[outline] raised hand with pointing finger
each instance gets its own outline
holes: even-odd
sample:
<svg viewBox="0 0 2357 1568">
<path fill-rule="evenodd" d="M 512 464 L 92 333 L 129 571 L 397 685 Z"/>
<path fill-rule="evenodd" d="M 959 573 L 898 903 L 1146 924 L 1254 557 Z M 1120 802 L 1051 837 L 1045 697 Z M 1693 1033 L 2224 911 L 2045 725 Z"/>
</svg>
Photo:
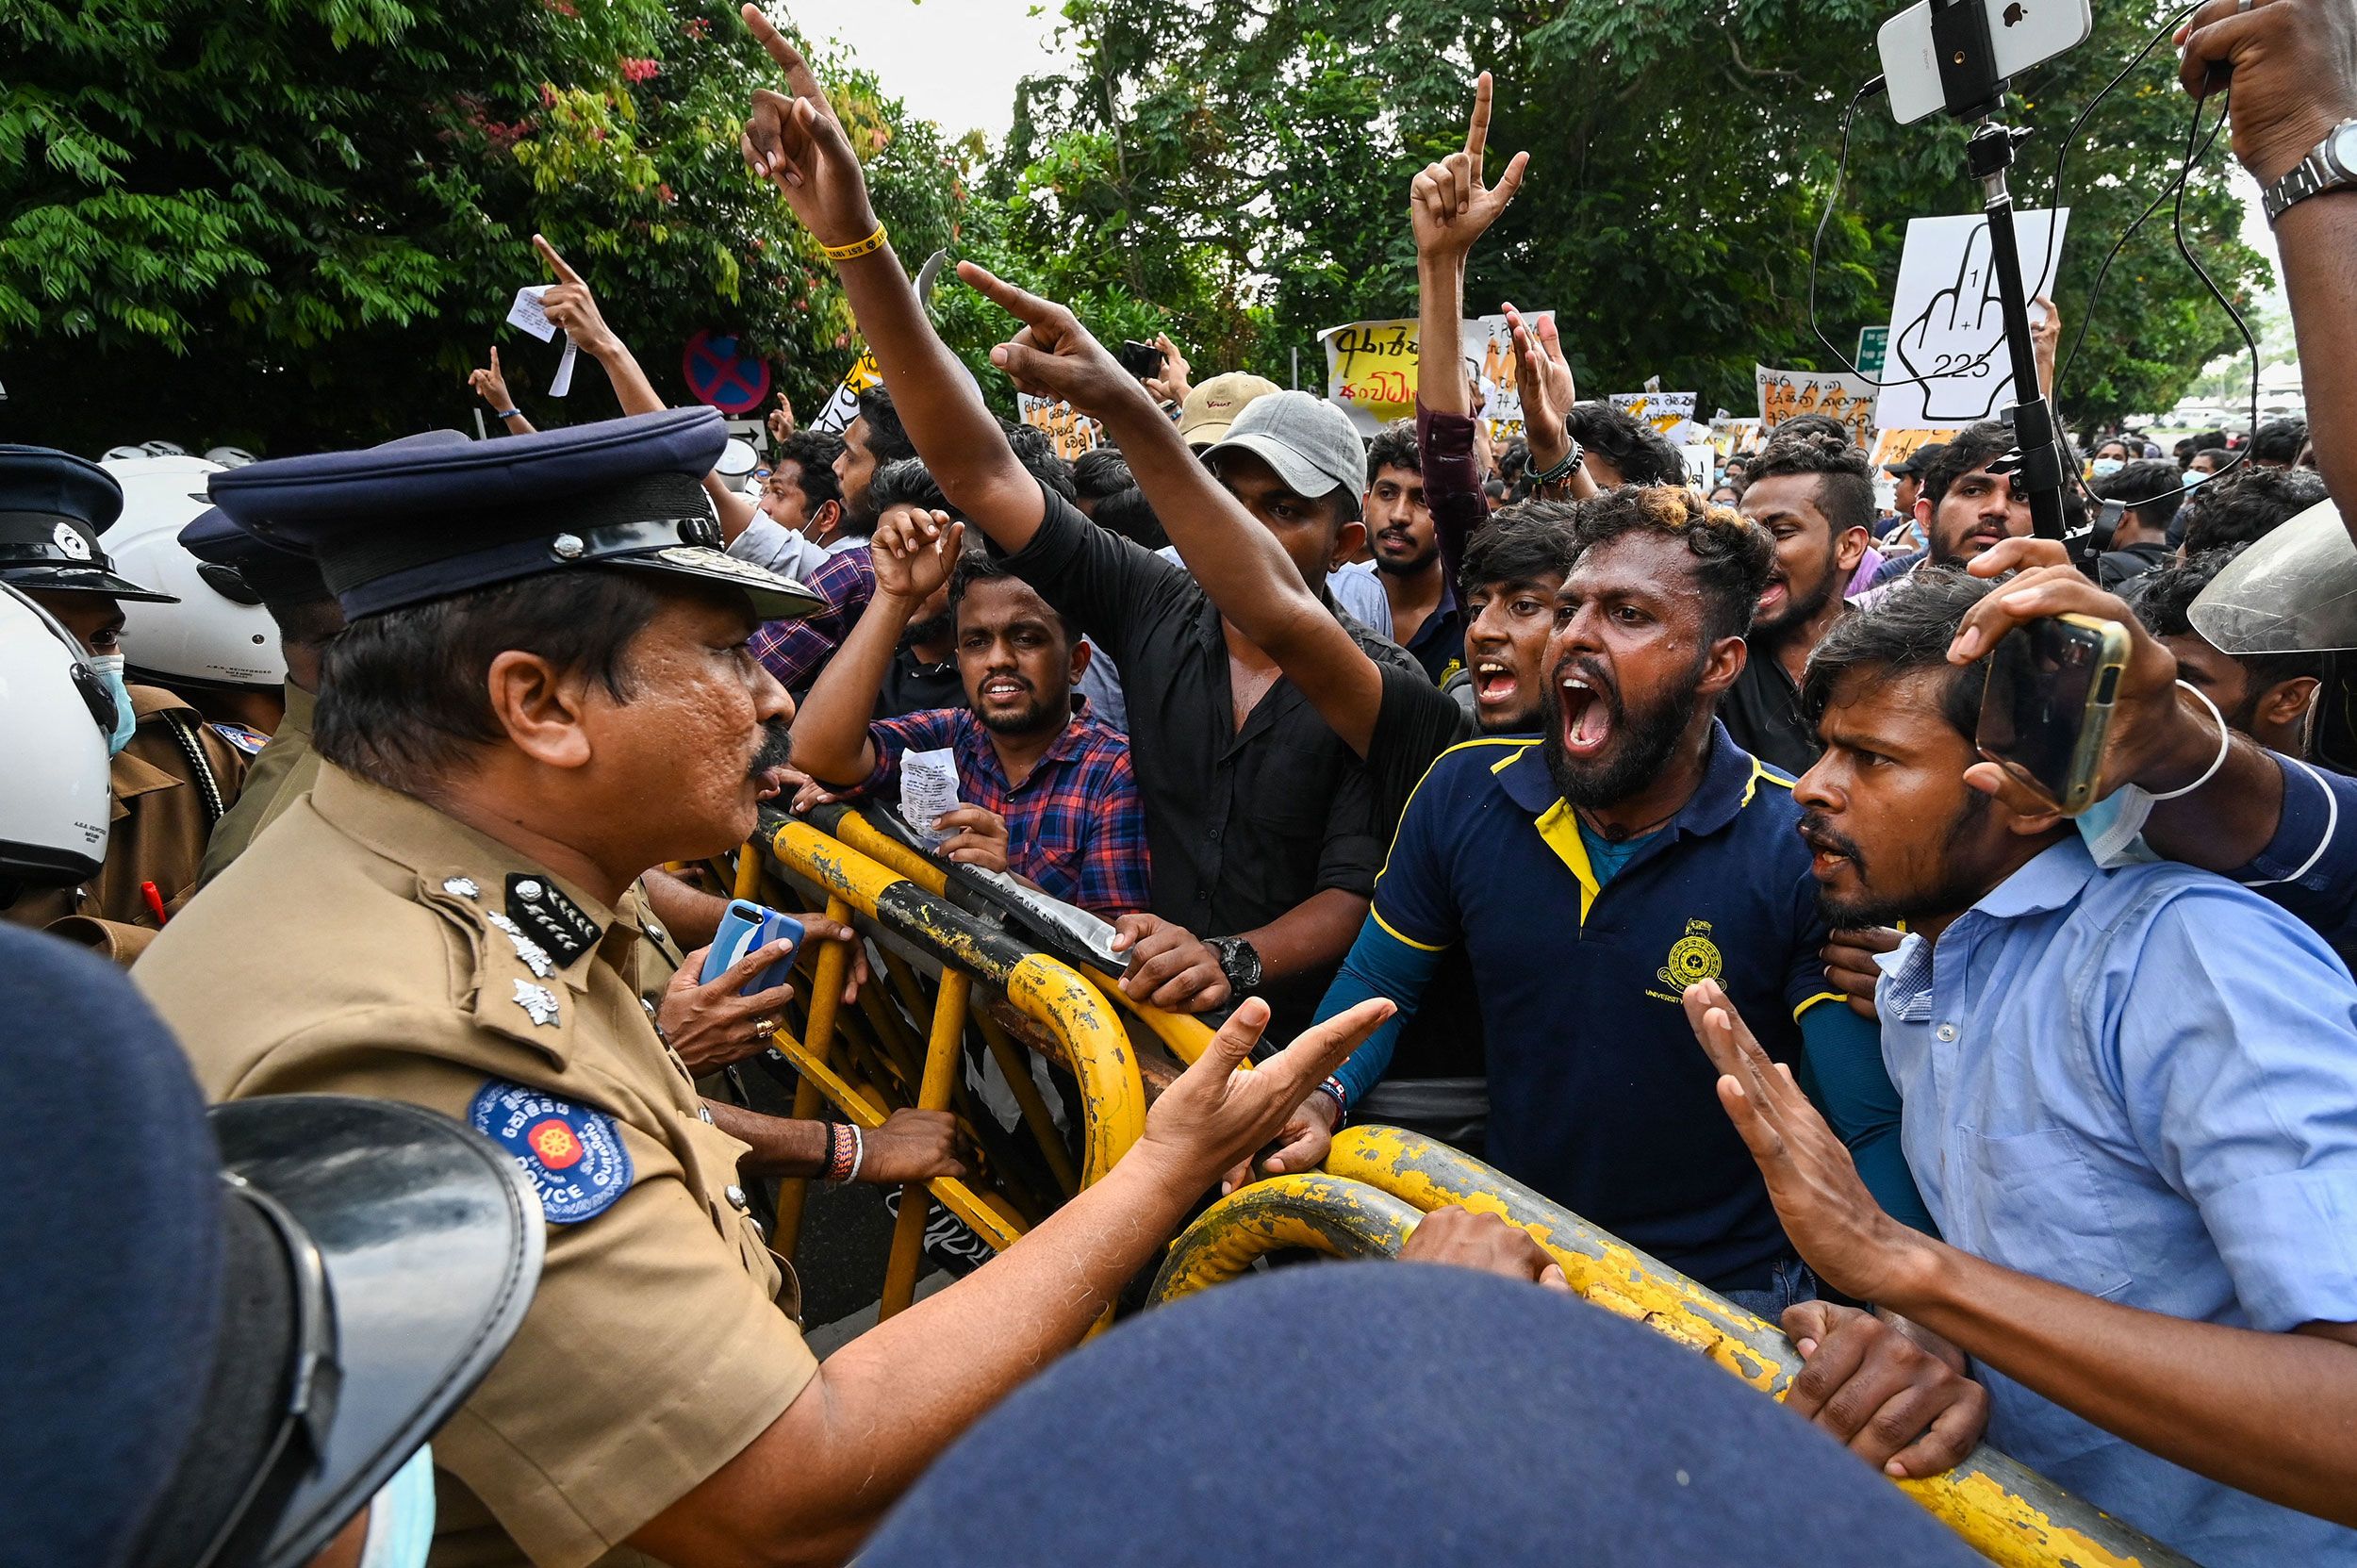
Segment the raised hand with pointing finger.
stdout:
<svg viewBox="0 0 2357 1568">
<path fill-rule="evenodd" d="M 1013 379 L 1019 389 L 1033 395 L 1066 400 L 1078 412 L 1102 418 L 1122 400 L 1146 396 L 1141 387 L 1064 305 L 1042 298 L 1003 280 L 973 262 L 959 263 L 959 277 L 1025 323 L 1013 338 L 991 351 L 991 361 Z"/>
<path fill-rule="evenodd" d="M 1476 79 L 1475 102 L 1463 149 L 1427 166 L 1411 183 L 1410 215 L 1419 254 L 1463 256 L 1505 210 L 1520 189 L 1528 162 L 1528 153 L 1520 151 L 1509 160 L 1495 186 L 1487 184 L 1482 167 L 1492 112 L 1492 80 L 1486 71 Z"/>
<path fill-rule="evenodd" d="M 532 241 L 558 281 L 542 297 L 541 305 L 549 321 L 565 332 L 582 352 L 603 361 L 621 348 L 620 340 L 605 323 L 589 287 L 542 235 L 535 234 Z"/>
<path fill-rule="evenodd" d="M 489 351 L 488 368 L 479 368 L 470 372 L 468 379 L 470 387 L 490 406 L 495 416 L 503 420 L 511 434 L 527 434 L 535 428 L 519 411 L 504 380 L 498 349 L 495 345 Z"/>
<path fill-rule="evenodd" d="M 742 137 L 742 149 L 749 170 L 776 185 L 805 227 L 826 247 L 848 247 L 867 239 L 880 229 L 858 161 L 824 91 L 800 53 L 753 4 L 741 8 L 747 26 L 785 75 L 791 95 L 761 88 L 752 94 L 750 117 Z"/>
</svg>

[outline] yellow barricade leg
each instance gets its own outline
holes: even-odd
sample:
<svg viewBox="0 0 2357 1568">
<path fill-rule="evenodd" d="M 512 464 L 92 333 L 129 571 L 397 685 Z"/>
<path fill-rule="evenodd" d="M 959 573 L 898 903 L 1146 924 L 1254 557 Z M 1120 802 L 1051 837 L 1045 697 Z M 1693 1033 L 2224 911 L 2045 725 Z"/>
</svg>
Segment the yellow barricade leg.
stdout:
<svg viewBox="0 0 2357 1568">
<path fill-rule="evenodd" d="M 821 1063 L 828 1061 L 836 1013 L 849 966 L 849 954 L 846 944 L 831 942 L 822 944 L 813 966 L 803 1047 Z M 790 1262 L 796 1254 L 808 1182 L 806 1179 L 791 1178 L 782 1180 L 778 1197 L 776 1234 L 771 1245 Z M 792 1114 L 797 1120 L 816 1117 L 823 1102 L 820 1087 L 805 1073 L 797 1083 Z M 830 898 L 826 911 L 829 919 L 849 921 L 849 909 L 841 898 Z"/>
<path fill-rule="evenodd" d="M 953 1075 L 959 1067 L 971 981 L 964 973 L 945 971 L 936 1001 L 918 1099 L 918 1108 L 932 1111 L 948 1110 Z M 880 1321 L 906 1308 L 913 1300 L 922 1237 L 931 1206 L 927 1189 L 920 1181 L 903 1186 L 879 1311 Z"/>
</svg>

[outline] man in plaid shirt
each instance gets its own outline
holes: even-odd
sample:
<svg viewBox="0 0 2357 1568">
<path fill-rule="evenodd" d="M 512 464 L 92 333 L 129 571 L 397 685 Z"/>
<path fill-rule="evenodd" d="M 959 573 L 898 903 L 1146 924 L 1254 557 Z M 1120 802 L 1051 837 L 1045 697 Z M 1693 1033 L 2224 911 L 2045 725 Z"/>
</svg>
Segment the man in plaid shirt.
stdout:
<svg viewBox="0 0 2357 1568">
<path fill-rule="evenodd" d="M 809 616 L 766 622 L 755 629 L 750 651 L 784 687 L 798 691 L 836 650 L 871 599 L 877 586 L 868 548 L 863 543 L 830 555 L 822 565 L 800 578 L 804 585 L 826 601 L 828 608 Z"/>
<path fill-rule="evenodd" d="M 1109 919 L 1146 909 L 1148 895 L 1145 817 L 1125 736 L 1077 709 L 1073 688 L 1090 655 L 1079 634 L 1030 588 L 981 553 L 960 554 L 964 529 L 944 513 L 897 507 L 879 524 L 872 547 L 874 597 L 796 714 L 794 765 L 828 788 L 865 793 L 896 788 L 904 751 L 948 749 L 954 754 L 961 805 L 925 827 L 952 833 L 940 850 L 951 860 L 1011 872 L 1055 897 Z M 968 705 L 870 722 L 877 695 L 910 618 L 948 576 L 956 650 Z"/>
</svg>

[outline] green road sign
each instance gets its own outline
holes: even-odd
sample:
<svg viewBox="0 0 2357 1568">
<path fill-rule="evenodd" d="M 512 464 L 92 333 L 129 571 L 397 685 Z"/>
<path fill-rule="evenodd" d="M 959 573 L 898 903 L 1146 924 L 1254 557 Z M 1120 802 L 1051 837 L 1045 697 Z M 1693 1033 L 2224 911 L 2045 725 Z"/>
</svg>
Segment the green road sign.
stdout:
<svg viewBox="0 0 2357 1568">
<path fill-rule="evenodd" d="M 1868 376 L 1879 376 L 1885 367 L 1888 331 L 1887 326 L 1870 326 L 1860 329 L 1854 361 L 1859 371 Z"/>
</svg>

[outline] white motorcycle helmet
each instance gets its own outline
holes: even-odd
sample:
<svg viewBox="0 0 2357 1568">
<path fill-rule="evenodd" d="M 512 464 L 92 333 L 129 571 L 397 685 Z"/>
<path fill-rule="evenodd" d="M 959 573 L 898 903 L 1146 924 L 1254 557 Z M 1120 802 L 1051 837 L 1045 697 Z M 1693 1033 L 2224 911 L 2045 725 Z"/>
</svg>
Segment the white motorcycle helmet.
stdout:
<svg viewBox="0 0 2357 1568">
<path fill-rule="evenodd" d="M 126 603 L 122 644 L 131 672 L 151 681 L 242 688 L 283 685 L 286 671 L 277 627 L 250 587 L 234 572 L 198 559 L 177 539 L 181 529 L 211 505 L 205 493 L 208 475 L 225 470 L 221 463 L 181 454 L 104 461 L 124 492 L 124 513 L 107 535 L 108 549 L 123 574 L 178 597 L 177 603 Z"/>
<path fill-rule="evenodd" d="M 223 445 L 207 449 L 204 455 L 206 460 L 227 468 L 236 468 L 250 465 L 257 460 L 253 454 L 240 447 Z"/>
<path fill-rule="evenodd" d="M 113 695 L 73 635 L 25 595 L 0 582 L 0 883 L 46 886 L 74 885 L 96 876 L 106 857 L 111 809 L 108 740 L 114 718 Z"/>
</svg>

